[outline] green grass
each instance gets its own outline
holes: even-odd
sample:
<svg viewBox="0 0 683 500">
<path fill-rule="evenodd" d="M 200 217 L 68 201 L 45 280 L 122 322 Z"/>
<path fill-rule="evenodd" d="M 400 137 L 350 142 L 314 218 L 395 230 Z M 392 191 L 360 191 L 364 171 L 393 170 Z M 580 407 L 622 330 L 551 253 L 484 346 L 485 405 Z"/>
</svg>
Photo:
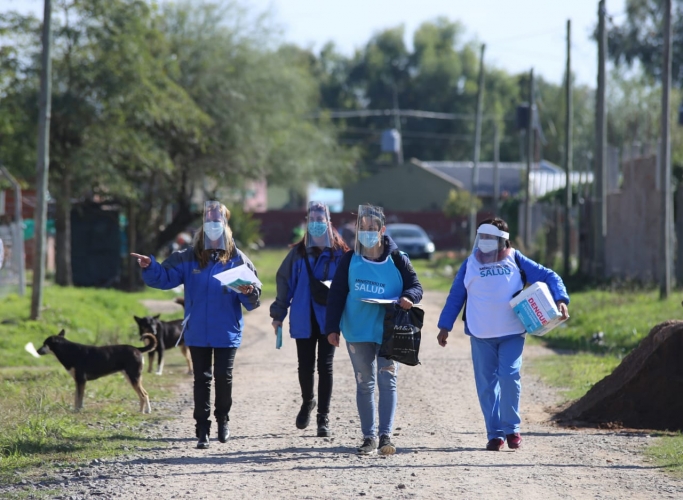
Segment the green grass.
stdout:
<svg viewBox="0 0 683 500">
<path fill-rule="evenodd" d="M 109 457 L 164 445 L 149 435 L 157 423 L 172 417 L 159 403 L 174 397 L 176 385 L 187 379 L 185 362 L 178 350 L 169 352 L 164 375 L 160 377 L 144 373 L 143 384 L 151 399 L 152 415 L 139 414 L 138 396 L 120 373 L 87 382 L 83 411 L 73 412 L 75 386 L 74 381 L 52 355 L 35 359 L 22 349 L 28 341 L 39 347 L 47 336 L 55 334 L 64 328 L 69 339 L 79 342 L 98 345 L 121 343 L 141 345 L 132 315 L 144 315 L 149 313 L 139 302 L 142 298 L 173 299 L 174 293 L 148 289 L 140 293 L 129 293 L 113 290 L 46 286 L 44 293 L 44 308 L 40 321 L 29 320 L 30 290 L 25 297 L 9 294 L 0 304 L 0 381 L 0 483 L 14 482 L 26 477 L 49 477 L 51 468 L 57 464 L 76 464 L 97 458 Z"/>
<path fill-rule="evenodd" d="M 647 449 L 646 454 L 659 466 L 679 477 L 683 477 L 683 434 L 679 433 L 674 435 L 660 437 L 656 442 Z"/>
<path fill-rule="evenodd" d="M 533 360 L 529 365 L 530 371 L 538 375 L 548 384 L 555 387 L 562 388 L 560 392 L 563 398 L 563 402 L 580 398 L 597 382 L 611 373 L 621 360 L 614 356 L 602 356 L 586 353 L 579 354 L 544 356 Z"/>
<path fill-rule="evenodd" d="M 276 298 L 276 274 L 279 267 L 289 251 L 288 247 L 281 249 L 271 249 L 261 250 L 257 252 L 251 252 L 247 255 L 252 261 L 257 271 L 259 279 L 263 283 L 262 293 L 262 297 L 267 300 Z"/>
</svg>

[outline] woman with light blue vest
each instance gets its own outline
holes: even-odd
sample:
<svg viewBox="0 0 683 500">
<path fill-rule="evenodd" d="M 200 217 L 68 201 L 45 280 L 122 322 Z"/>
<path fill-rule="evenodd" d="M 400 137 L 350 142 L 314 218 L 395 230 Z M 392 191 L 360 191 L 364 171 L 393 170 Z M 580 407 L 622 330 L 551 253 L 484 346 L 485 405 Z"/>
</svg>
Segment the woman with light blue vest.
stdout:
<svg viewBox="0 0 683 500">
<path fill-rule="evenodd" d="M 302 398 L 301 408 L 296 418 L 296 428 L 306 429 L 310 421 L 310 415 L 316 404 L 314 397 L 314 380 L 317 350 L 318 394 L 317 437 L 326 437 L 330 435 L 329 422 L 329 413 L 333 384 L 333 364 L 335 348 L 322 333 L 325 323 L 328 288 L 323 283 L 332 280 L 342 255 L 349 249 L 331 224 L 328 206 L 323 203 L 313 201 L 309 203 L 307 218 L 307 230 L 303 238 L 291 248 L 276 274 L 277 294 L 276 299 L 269 309 L 275 333 L 280 329 L 289 309 L 289 334 L 296 341 L 298 364 L 298 375 Z"/>
<path fill-rule="evenodd" d="M 388 455 L 395 453 L 396 449 L 391 439 L 397 403 L 397 381 L 398 363 L 378 356 L 383 337 L 385 306 L 365 302 L 361 299 L 394 299 L 404 310 L 421 301 L 423 292 L 415 272 L 407 256 L 399 251 L 392 239 L 385 235 L 385 218 L 381 207 L 363 205 L 359 208 L 356 229 L 356 243 L 354 251 L 344 255 L 337 270 L 329 293 L 325 331 L 331 344 L 339 346 L 341 331 L 346 342 L 357 385 L 356 398 L 363 436 L 363 442 L 357 450 L 360 455 L 367 455 L 377 453 Z M 375 421 L 375 385 L 379 387 L 379 428 Z"/>
<path fill-rule="evenodd" d="M 234 289 L 222 284 L 214 275 L 241 266 L 246 266 L 255 276 L 256 270 L 248 257 L 235 247 L 228 221 L 231 213 L 224 205 L 214 201 L 205 203 L 203 230 L 196 233 L 191 247 L 172 253 L 161 265 L 151 256 L 133 254 L 143 271 L 141 275 L 148 286 L 161 289 L 170 289 L 184 284 L 185 314 L 183 338 L 190 351 L 193 364 L 194 380 L 194 417 L 196 424 L 197 448 L 209 448 L 210 418 L 210 394 L 213 357 L 213 376 L 215 380 L 215 416 L 218 426 L 218 440 L 225 443 L 229 436 L 228 420 L 232 402 L 232 374 L 236 350 L 241 345 L 244 323 L 241 309 L 252 310 L 259 306 L 260 289 L 253 284 L 244 284 Z"/>
<path fill-rule="evenodd" d="M 564 319 L 568 318 L 568 308 L 569 298 L 562 280 L 555 272 L 538 264 L 510 246 L 508 224 L 500 218 L 485 220 L 479 225 L 472 253 L 459 269 L 438 322 L 439 332 L 437 339 L 442 348 L 446 346 L 448 337 L 461 310 L 464 306 L 465 333 L 470 336 L 475 382 L 487 432 L 487 450 L 500 451 L 506 442 L 511 450 L 521 447 L 520 425 L 521 421 L 520 410 L 522 354 L 526 336 L 524 327 L 508 303 L 527 284 L 543 282 L 547 285 Z"/>
</svg>

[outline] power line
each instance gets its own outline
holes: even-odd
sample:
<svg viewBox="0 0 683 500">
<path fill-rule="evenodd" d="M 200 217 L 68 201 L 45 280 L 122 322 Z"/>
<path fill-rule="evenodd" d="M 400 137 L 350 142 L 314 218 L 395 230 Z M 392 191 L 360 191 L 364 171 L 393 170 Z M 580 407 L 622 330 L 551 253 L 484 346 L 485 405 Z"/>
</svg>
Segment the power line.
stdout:
<svg viewBox="0 0 683 500">
<path fill-rule="evenodd" d="M 403 109 L 391 109 L 377 110 L 367 109 L 365 110 L 327 110 L 315 112 L 312 117 L 317 118 L 323 115 L 327 115 L 331 118 L 356 118 L 378 116 L 388 117 L 397 115 L 401 117 L 407 117 L 429 119 L 454 120 L 474 120 L 475 116 L 470 114 L 458 113 L 447 113 L 417 110 Z M 505 121 L 513 121 L 515 118 L 500 118 L 496 115 L 484 115 L 482 119 L 491 120 L 501 119 Z"/>
</svg>

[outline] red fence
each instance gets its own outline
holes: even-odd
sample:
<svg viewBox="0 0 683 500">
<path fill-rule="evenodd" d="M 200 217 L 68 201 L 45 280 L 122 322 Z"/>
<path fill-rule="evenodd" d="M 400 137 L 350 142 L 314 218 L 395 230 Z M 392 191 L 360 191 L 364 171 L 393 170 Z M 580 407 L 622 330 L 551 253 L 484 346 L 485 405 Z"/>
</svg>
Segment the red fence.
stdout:
<svg viewBox="0 0 683 500">
<path fill-rule="evenodd" d="M 392 212 L 386 214 L 387 223 L 410 223 L 419 225 L 429 234 L 437 250 L 461 249 L 467 246 L 468 237 L 467 218 L 447 218 L 440 210 L 432 212 Z M 301 211 L 270 211 L 252 214 L 254 218 L 261 221 L 261 233 L 266 246 L 284 246 L 292 243 L 294 235 L 293 231 L 296 227 L 305 222 L 305 214 Z M 332 224 L 338 229 L 346 224 L 354 224 L 357 216 L 351 212 L 331 213 Z M 477 216 L 480 221 L 490 215 L 482 212 Z"/>
</svg>

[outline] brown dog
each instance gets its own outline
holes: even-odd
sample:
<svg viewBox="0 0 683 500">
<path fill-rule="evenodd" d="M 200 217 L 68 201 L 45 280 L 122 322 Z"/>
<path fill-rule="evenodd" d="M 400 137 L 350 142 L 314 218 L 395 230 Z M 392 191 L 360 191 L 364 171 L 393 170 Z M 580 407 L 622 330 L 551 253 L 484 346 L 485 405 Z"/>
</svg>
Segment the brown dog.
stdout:
<svg viewBox="0 0 683 500">
<path fill-rule="evenodd" d="M 65 331 L 63 330 L 57 335 L 48 337 L 37 351 L 41 356 L 52 352 L 64 367 L 72 376 L 76 382 L 75 403 L 75 411 L 81 410 L 83 406 L 83 398 L 86 381 L 94 380 L 103 376 L 122 371 L 132 386 L 140 400 L 140 411 L 148 414 L 151 410 L 148 394 L 142 386 L 143 353 L 156 349 L 157 341 L 154 335 L 148 334 L 144 335 L 144 339 L 149 341 L 145 347 L 140 348 L 129 345 L 91 346 L 72 342 L 65 338 Z"/>
</svg>

